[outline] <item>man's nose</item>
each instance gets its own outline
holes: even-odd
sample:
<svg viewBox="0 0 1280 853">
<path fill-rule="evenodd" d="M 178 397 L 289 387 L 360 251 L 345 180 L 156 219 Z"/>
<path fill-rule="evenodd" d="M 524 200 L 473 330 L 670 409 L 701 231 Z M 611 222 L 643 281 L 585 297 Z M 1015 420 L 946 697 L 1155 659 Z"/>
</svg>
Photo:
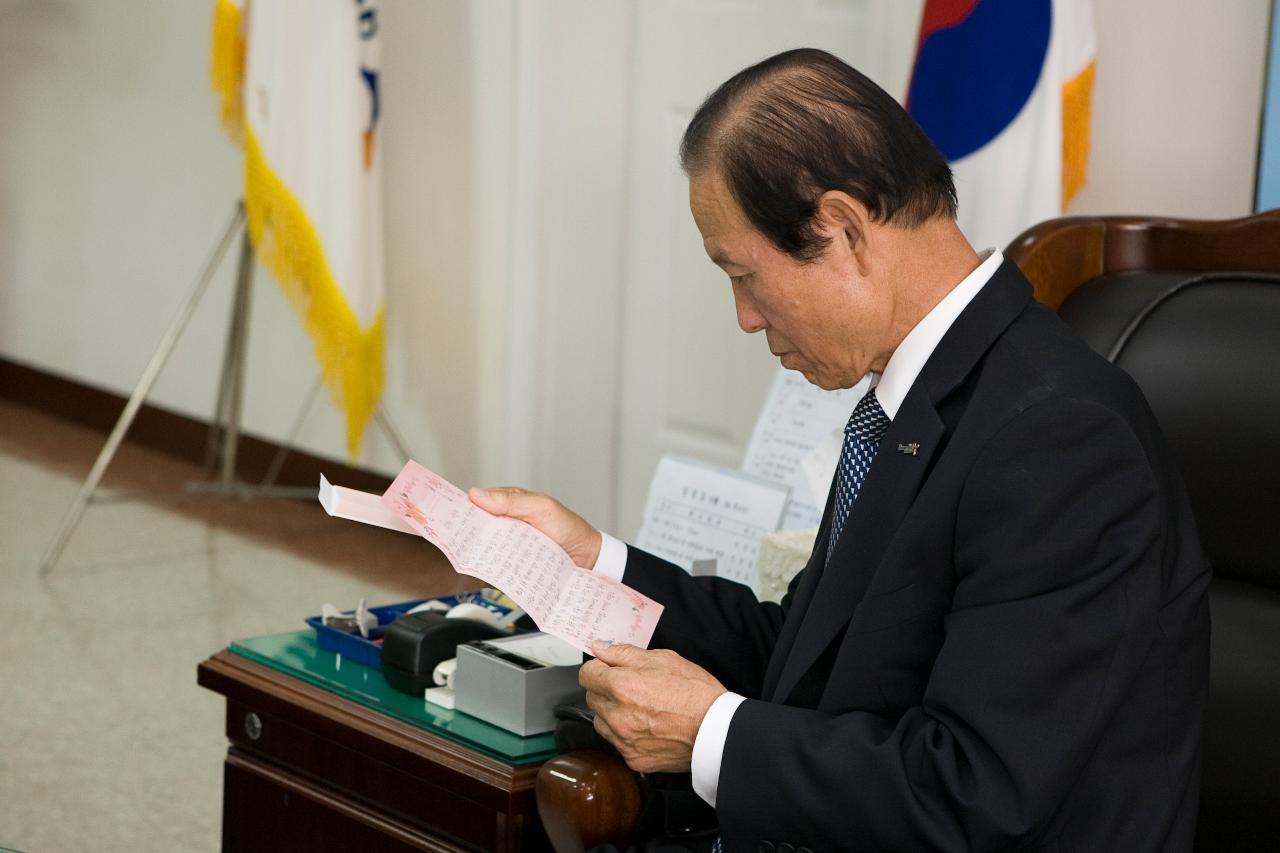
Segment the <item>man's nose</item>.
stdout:
<svg viewBox="0 0 1280 853">
<path fill-rule="evenodd" d="M 765 320 L 741 285 L 734 284 L 733 290 L 738 324 L 743 331 L 750 334 L 760 331 L 766 327 Z"/>
</svg>

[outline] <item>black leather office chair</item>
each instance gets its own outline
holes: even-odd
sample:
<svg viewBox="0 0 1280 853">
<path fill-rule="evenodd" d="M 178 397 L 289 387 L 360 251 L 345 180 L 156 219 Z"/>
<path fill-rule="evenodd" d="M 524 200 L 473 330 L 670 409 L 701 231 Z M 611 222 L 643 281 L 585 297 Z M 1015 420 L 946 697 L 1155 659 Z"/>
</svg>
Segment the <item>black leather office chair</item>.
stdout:
<svg viewBox="0 0 1280 853">
<path fill-rule="evenodd" d="M 1210 593 L 1213 628 L 1210 696 L 1204 753 L 1197 851 L 1254 851 L 1280 848 L 1280 210 L 1240 220 L 1210 222 L 1129 217 L 1065 218 L 1043 223 L 1022 234 L 1006 251 L 1034 283 L 1038 300 L 1055 308 L 1100 352 L 1129 372 L 1143 389 L 1183 470 L 1214 576 Z M 538 781 L 539 809 L 560 853 L 626 838 L 641 808 L 636 778 L 619 760 L 584 750 L 545 764 Z"/>
<path fill-rule="evenodd" d="M 1131 374 L 1145 393 L 1183 471 L 1205 549 L 1215 573 L 1210 590 L 1212 622 L 1211 679 L 1196 849 L 1206 851 L 1280 850 L 1280 214 L 1279 210 L 1239 220 L 1211 222 L 1120 217 L 1059 219 L 1031 228 L 1006 251 L 1036 285 L 1037 297 L 1054 307 L 1094 348 Z"/>
</svg>

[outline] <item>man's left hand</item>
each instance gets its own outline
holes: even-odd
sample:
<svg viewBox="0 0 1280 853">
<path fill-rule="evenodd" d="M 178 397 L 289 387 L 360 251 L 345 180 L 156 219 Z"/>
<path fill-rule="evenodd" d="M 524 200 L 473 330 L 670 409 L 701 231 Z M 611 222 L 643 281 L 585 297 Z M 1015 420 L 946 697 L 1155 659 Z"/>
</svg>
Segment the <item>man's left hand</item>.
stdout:
<svg viewBox="0 0 1280 853">
<path fill-rule="evenodd" d="M 592 648 L 596 659 L 585 663 L 580 670 L 580 684 L 587 690 L 587 703 L 595 712 L 595 729 L 616 747 L 631 768 L 639 772 L 686 772 L 690 769 L 693 745 L 702 721 L 710 706 L 727 689 L 705 670 L 669 650 L 645 650 L 633 645 L 596 643 Z"/>
</svg>

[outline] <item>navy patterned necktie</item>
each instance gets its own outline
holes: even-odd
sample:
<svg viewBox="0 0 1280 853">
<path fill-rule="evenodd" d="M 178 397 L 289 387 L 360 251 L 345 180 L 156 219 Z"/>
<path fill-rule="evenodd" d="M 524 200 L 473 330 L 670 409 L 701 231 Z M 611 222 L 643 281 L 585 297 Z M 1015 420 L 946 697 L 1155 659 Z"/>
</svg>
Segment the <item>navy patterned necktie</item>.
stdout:
<svg viewBox="0 0 1280 853">
<path fill-rule="evenodd" d="M 862 397 L 854 409 L 845 429 L 845 435 L 837 473 L 835 501 L 827 555 L 828 561 L 845 526 L 850 512 L 878 450 L 881 441 L 891 423 L 877 399 L 873 388 Z"/>
</svg>

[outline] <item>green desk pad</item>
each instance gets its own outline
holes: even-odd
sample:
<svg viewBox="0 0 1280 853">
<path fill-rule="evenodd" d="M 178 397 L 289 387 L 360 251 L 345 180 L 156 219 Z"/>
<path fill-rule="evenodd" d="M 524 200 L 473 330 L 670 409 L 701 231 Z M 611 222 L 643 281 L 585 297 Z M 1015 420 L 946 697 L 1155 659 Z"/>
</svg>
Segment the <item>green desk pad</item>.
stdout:
<svg viewBox="0 0 1280 853">
<path fill-rule="evenodd" d="M 234 653 L 328 690 L 346 698 L 510 764 L 527 764 L 547 759 L 555 753 L 553 733 L 522 737 L 463 713 L 427 703 L 424 699 L 394 690 L 387 684 L 380 671 L 318 647 L 313 631 L 306 630 L 249 638 L 233 642 L 228 649 Z"/>
</svg>

